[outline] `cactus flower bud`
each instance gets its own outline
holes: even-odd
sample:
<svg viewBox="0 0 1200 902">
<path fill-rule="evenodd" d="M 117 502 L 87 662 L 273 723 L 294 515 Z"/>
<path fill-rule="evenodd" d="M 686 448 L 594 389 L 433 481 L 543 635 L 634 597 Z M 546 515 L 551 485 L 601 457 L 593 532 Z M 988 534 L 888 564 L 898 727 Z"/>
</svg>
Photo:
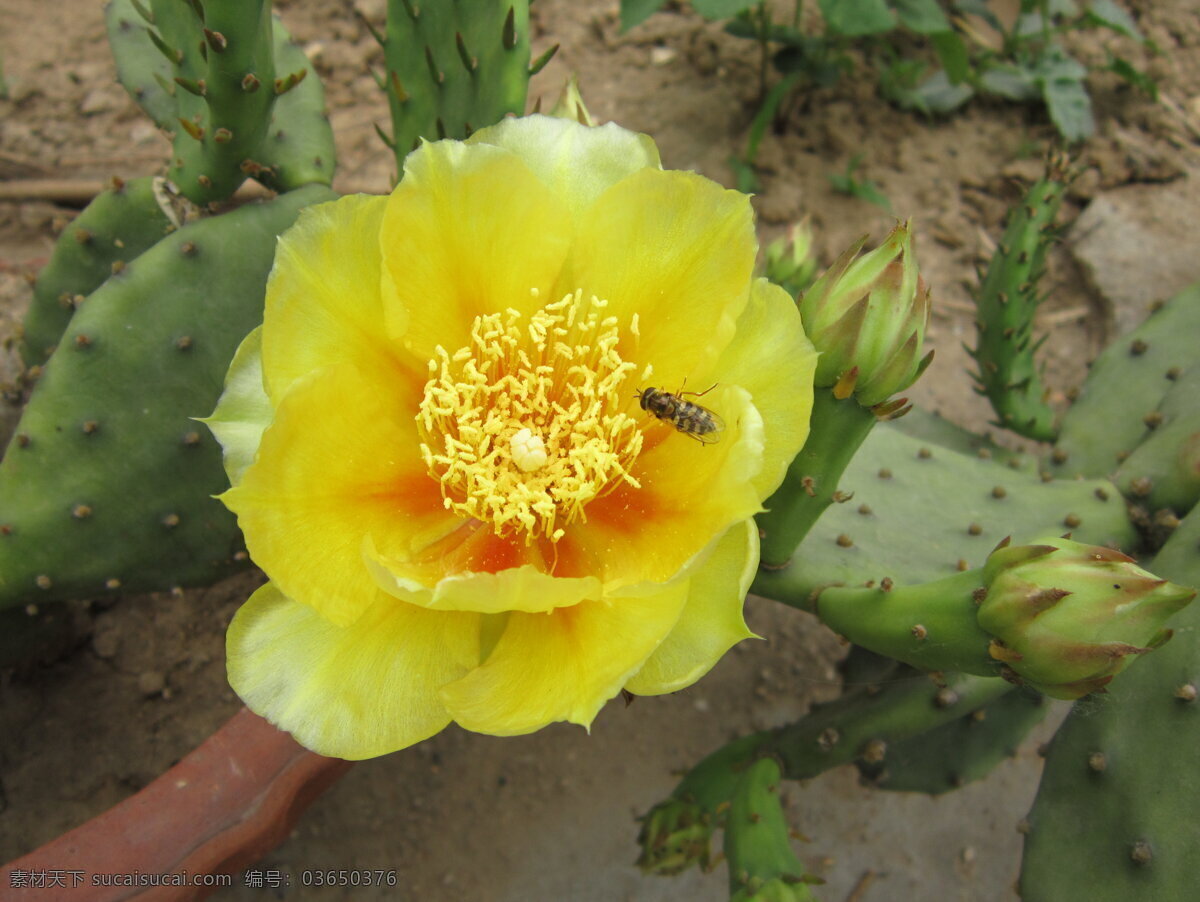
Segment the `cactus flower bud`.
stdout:
<svg viewBox="0 0 1200 902">
<path fill-rule="evenodd" d="M 910 222 L 898 223 L 881 246 L 859 258 L 865 236 L 845 251 L 799 300 L 800 312 L 807 332 L 820 354 L 815 383 L 818 387 L 838 386 L 843 398 L 852 391 L 861 405 L 872 408 L 913 383 L 929 363 L 932 353 L 921 358 L 922 345 L 930 314 L 930 292 L 919 273 L 913 252 Z"/>
<path fill-rule="evenodd" d="M 551 116 L 568 119 L 590 127 L 597 124 L 586 107 L 579 88 L 577 77 L 573 72 L 566 81 L 554 106 L 549 112 Z"/>
<path fill-rule="evenodd" d="M 638 839 L 643 851 L 636 864 L 645 872 L 666 876 L 678 874 L 695 863 L 705 870 L 709 868 L 711 856 L 710 844 L 714 829 L 711 816 L 698 804 L 675 797 L 671 797 L 660 803 L 644 816 Z"/>
<path fill-rule="evenodd" d="M 765 248 L 764 255 L 763 274 L 771 281 L 781 286 L 791 294 L 796 295 L 805 290 L 811 283 L 818 263 L 812 253 L 813 234 L 809 217 L 805 217 L 789 227 L 785 236 L 776 239 Z"/>
<path fill-rule="evenodd" d="M 1103 688 L 1138 655 L 1157 647 L 1171 637 L 1164 621 L 1191 601 L 1196 591 L 1160 579 L 1137 566 L 1128 556 L 1108 548 L 1081 544 L 1067 539 L 1053 539 L 1040 544 L 997 548 L 984 566 L 986 592 L 978 611 L 978 623 L 993 637 L 990 654 L 1007 665 L 1006 676 L 1055 698 L 1074 699 Z"/>
</svg>

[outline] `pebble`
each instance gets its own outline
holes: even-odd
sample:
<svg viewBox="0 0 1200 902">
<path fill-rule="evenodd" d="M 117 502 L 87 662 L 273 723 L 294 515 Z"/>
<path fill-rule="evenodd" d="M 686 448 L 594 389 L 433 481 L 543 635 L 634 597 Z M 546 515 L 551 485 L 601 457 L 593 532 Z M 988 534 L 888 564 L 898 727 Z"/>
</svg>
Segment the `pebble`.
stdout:
<svg viewBox="0 0 1200 902">
<path fill-rule="evenodd" d="M 166 680 L 163 673 L 156 671 L 145 671 L 138 676 L 137 681 L 138 691 L 145 696 L 152 696 L 159 695 L 164 689 Z"/>
<path fill-rule="evenodd" d="M 79 112 L 83 115 L 91 115 L 116 109 L 122 102 L 122 95 L 117 93 L 112 89 L 107 87 L 93 90 L 87 93 L 79 105 Z"/>
<path fill-rule="evenodd" d="M 650 51 L 650 60 L 652 65 L 657 66 L 663 66 L 672 62 L 678 54 L 676 49 L 672 47 L 660 46 L 653 46 Z"/>
<path fill-rule="evenodd" d="M 115 656 L 119 648 L 120 642 L 118 634 L 115 630 L 109 630 L 102 632 L 97 632 L 92 639 L 92 650 L 100 659 L 109 659 Z"/>
</svg>

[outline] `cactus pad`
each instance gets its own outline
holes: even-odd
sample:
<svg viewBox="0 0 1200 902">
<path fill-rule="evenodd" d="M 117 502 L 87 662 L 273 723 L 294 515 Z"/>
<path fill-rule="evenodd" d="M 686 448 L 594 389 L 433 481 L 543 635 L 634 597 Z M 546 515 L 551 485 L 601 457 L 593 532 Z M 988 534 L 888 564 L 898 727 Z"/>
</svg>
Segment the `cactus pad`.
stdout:
<svg viewBox="0 0 1200 902">
<path fill-rule="evenodd" d="M 1092 902 L 1126 902 L 1131 899 L 1185 900 L 1196 897 L 1195 851 L 1200 841 L 1196 812 L 1200 805 L 1200 773 L 1194 763 L 1200 743 L 1200 605 L 1193 603 L 1172 620 L 1177 636 L 1112 684 L 1109 694 L 1078 701 L 1051 744 L 1038 794 L 1029 817 L 1020 885 L 1022 898 L 1030 902 L 1085 898 Z M 1160 576 L 1183 584 L 1200 585 L 1200 517 L 1194 512 L 1186 518 L 1150 566 Z"/>
<path fill-rule="evenodd" d="M 154 186 L 162 179 L 141 178 L 125 182 L 115 178 L 110 187 L 98 195 L 62 233 L 49 262 L 38 275 L 31 304 L 23 324 L 22 358 L 26 366 L 40 365 L 48 358 L 73 315 L 76 305 L 119 269 L 159 240 L 174 226 Z"/>
<path fill-rule="evenodd" d="M 746 767 L 737 783 L 725 821 L 724 849 L 728 861 L 731 899 L 740 902 L 775 899 L 791 902 L 813 902 L 813 897 L 806 884 L 806 870 L 791 846 L 791 834 L 780 796 L 781 773 L 778 762 L 770 758 L 761 758 Z"/>
<path fill-rule="evenodd" d="M 797 550 L 792 566 L 778 574 L 760 572 L 754 591 L 771 597 L 773 580 L 786 579 L 790 595 L 830 584 L 859 584 L 887 577 L 900 584 L 924 582 L 980 565 L 996 544 L 1008 535 L 1018 544 L 1046 534 L 1071 532 L 1079 542 L 1132 548 L 1135 536 L 1118 491 L 1105 480 L 1044 482 L 1037 476 L 988 459 L 970 456 L 907 436 L 890 424 L 880 423 L 866 439 L 841 480 L 840 489 L 851 498 L 828 509 Z"/>
<path fill-rule="evenodd" d="M 1034 315 L 1043 298 L 1038 293 L 1038 284 L 1045 271 L 1045 254 L 1055 238 L 1054 221 L 1064 195 L 1065 161 L 1055 155 L 1048 163 L 1046 175 L 1031 187 L 1020 204 L 1012 209 L 1005 232 L 976 293 L 977 319 L 977 342 L 973 355 L 978 365 L 978 391 L 988 397 L 998 417 L 996 424 L 1037 440 L 1051 440 L 1055 437 L 1054 412 L 1045 401 L 1046 394 L 1034 356 L 1042 340 L 1033 341 Z"/>
<path fill-rule="evenodd" d="M 175 134 L 173 163 L 169 174 L 187 197 L 199 203 L 225 199 L 250 175 L 274 190 L 286 191 L 309 183 L 331 184 L 335 159 L 331 128 L 324 110 L 324 94 L 319 79 L 307 76 L 310 63 L 263 0 L 154 0 L 151 11 L 133 0 L 112 0 L 105 17 L 120 82 L 159 126 Z"/>
<path fill-rule="evenodd" d="M 464 138 L 476 129 L 496 123 L 507 114 L 523 114 L 530 74 L 528 0 L 486 0 L 470 3 L 459 0 L 420 3 L 415 0 L 389 0 L 384 46 L 387 69 L 385 80 L 394 127 L 388 142 L 396 154 L 398 171 L 402 170 L 403 160 L 421 139 Z"/>
<path fill-rule="evenodd" d="M 1185 372 L 1177 375 L 1158 408 L 1144 417 L 1147 433 L 1131 454 L 1120 466 L 1113 478 L 1117 486 L 1130 498 L 1149 507 L 1151 511 L 1170 509 L 1179 515 L 1187 514 L 1200 496 L 1200 402 L 1200 365 L 1194 365 Z"/>
<path fill-rule="evenodd" d="M 219 447 L 191 417 L 209 414 L 221 390 L 223 377 L 239 341 L 261 320 L 264 288 L 274 251 L 274 236 L 290 224 L 303 205 L 331 198 L 329 190 L 315 185 L 264 203 L 190 223 L 162 240 L 95 291 L 78 311 L 33 392 L 0 467 L 0 606 L 98 595 L 115 589 L 148 590 L 212 581 L 242 564 L 235 557 L 242 544 L 233 516 L 209 496 L 226 486 Z"/>
<path fill-rule="evenodd" d="M 1193 285 L 1165 302 L 1146 321 L 1098 355 L 1078 398 L 1062 419 L 1058 441 L 1048 465 L 1057 478 L 1094 477 L 1111 474 L 1147 435 L 1146 417 L 1156 411 L 1178 376 L 1195 363 L 1196 336 L 1200 334 L 1200 284 Z"/>
<path fill-rule="evenodd" d="M 1011 691 L 958 719 L 922 734 L 893 743 L 888 747 L 885 761 L 871 762 L 860 759 L 856 762 L 861 773 L 879 788 L 898 791 L 913 791 L 936 795 L 955 789 L 986 776 L 1004 759 L 1015 755 L 1019 745 L 1033 728 L 1044 719 L 1050 707 L 1042 696 L 1015 688 Z"/>
</svg>

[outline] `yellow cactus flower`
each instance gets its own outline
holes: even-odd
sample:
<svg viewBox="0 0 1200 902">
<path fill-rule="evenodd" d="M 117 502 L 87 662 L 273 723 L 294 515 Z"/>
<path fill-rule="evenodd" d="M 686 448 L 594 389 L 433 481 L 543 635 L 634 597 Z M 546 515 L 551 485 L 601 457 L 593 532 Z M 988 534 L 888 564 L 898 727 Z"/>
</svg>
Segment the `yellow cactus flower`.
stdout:
<svg viewBox="0 0 1200 902">
<path fill-rule="evenodd" d="M 741 607 L 759 556 L 753 518 L 807 437 L 815 356 L 787 293 L 752 275 L 756 246 L 749 200 L 693 173 L 663 170 L 651 139 L 622 129 L 536 116 L 505 121 L 464 141 L 425 143 L 408 157 L 400 186 L 388 197 L 350 196 L 308 209 L 280 240 L 261 326 L 240 347 L 210 426 L 223 445 L 232 488 L 221 498 L 237 515 L 252 557 L 271 579 L 235 616 L 227 638 L 229 679 L 247 705 L 318 753 L 352 759 L 381 755 L 425 739 L 451 723 L 493 735 L 523 734 L 561 720 L 588 726 L 605 702 L 624 688 L 641 695 L 670 692 L 692 684 L 748 632 Z M 639 405 L 639 392 L 652 386 L 702 406 L 725 425 L 718 437 L 689 435 L 686 404 L 662 420 Z"/>
</svg>

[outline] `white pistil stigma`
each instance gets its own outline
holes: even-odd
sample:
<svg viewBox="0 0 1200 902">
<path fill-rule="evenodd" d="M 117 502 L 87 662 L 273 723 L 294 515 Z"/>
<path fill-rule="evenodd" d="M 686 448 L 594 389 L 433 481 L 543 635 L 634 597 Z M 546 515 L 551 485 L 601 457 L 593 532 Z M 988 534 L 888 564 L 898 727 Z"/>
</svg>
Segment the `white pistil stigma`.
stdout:
<svg viewBox="0 0 1200 902">
<path fill-rule="evenodd" d="M 532 472 L 542 467 L 548 460 L 543 439 L 539 435 L 535 435 L 529 428 L 522 428 L 511 436 L 510 443 L 510 448 L 512 460 L 522 471 L 527 473 Z"/>
</svg>

